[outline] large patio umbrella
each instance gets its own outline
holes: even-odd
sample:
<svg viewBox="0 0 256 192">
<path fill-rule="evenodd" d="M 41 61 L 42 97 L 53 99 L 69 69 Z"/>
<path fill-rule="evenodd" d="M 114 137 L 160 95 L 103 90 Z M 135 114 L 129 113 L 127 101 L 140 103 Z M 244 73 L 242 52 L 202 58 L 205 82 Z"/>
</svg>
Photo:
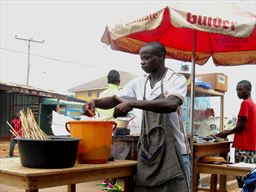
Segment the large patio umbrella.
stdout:
<svg viewBox="0 0 256 192">
<path fill-rule="evenodd" d="M 102 38 L 102 42 L 110 45 L 112 49 L 137 54 L 142 46 L 147 42 L 154 41 L 158 41 L 164 44 L 167 49 L 167 56 L 174 59 L 192 62 L 194 53 L 195 63 L 202 65 L 206 63 L 211 56 L 215 65 L 233 65 L 252 64 L 256 63 L 256 16 L 249 12 L 231 5 L 233 4 L 218 2 L 203 2 L 187 1 L 184 3 L 173 3 L 168 7 L 162 9 L 156 12 L 129 22 L 127 23 L 116 25 L 113 27 L 107 26 Z"/>
<path fill-rule="evenodd" d="M 236 7 L 229 3 L 219 2 L 185 1 L 187 2 L 172 3 L 168 6 L 156 12 L 123 24 L 119 24 L 112 27 L 107 26 L 103 35 L 101 41 L 111 46 L 112 49 L 130 53 L 138 54 L 140 49 L 145 43 L 153 41 L 158 41 L 165 45 L 167 52 L 167 57 L 178 60 L 188 62 L 192 62 L 191 89 L 190 118 L 191 135 L 193 135 L 194 88 L 195 80 L 195 64 L 204 65 L 211 56 L 215 65 L 224 66 L 251 64 L 256 64 L 256 16 L 249 12 L 240 8 Z"/>
</svg>

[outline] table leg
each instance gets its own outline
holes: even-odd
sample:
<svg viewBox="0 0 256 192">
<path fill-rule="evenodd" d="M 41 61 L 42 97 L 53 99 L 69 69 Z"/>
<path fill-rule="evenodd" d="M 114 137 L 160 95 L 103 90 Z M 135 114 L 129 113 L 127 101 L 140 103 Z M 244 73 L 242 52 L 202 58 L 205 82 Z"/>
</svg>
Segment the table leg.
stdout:
<svg viewBox="0 0 256 192">
<path fill-rule="evenodd" d="M 216 192 L 217 186 L 217 175 L 215 174 L 211 174 L 210 190 L 210 192 Z"/>
<path fill-rule="evenodd" d="M 134 178 L 132 177 L 125 177 L 124 180 L 124 192 L 133 192 L 134 190 Z"/>
<path fill-rule="evenodd" d="M 76 192 L 76 184 L 70 184 L 72 185 L 68 185 L 67 188 L 67 192 Z"/>
<path fill-rule="evenodd" d="M 192 192 L 198 192 L 198 187 L 199 183 L 200 175 L 201 174 L 197 173 L 196 164 L 193 160 L 192 175 Z"/>
<path fill-rule="evenodd" d="M 225 175 L 220 175 L 219 182 L 219 186 L 220 192 L 226 192 L 226 182 L 227 178 L 226 180 L 227 176 Z"/>
</svg>

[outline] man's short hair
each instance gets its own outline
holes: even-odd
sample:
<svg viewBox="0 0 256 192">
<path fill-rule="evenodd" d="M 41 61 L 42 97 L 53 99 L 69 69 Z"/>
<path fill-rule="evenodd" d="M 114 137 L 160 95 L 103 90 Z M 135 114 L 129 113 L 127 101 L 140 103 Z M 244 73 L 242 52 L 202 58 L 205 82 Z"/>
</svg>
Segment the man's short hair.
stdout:
<svg viewBox="0 0 256 192">
<path fill-rule="evenodd" d="M 165 46 L 161 43 L 157 41 L 153 41 L 155 42 L 150 42 L 145 44 L 143 47 L 148 47 L 146 46 L 153 47 L 154 47 L 154 51 L 157 51 L 155 52 L 156 54 L 161 53 L 165 56 L 166 56 L 166 50 Z"/>
<path fill-rule="evenodd" d="M 240 81 L 236 84 L 241 84 L 245 86 L 250 92 L 252 88 L 250 81 L 246 80 L 242 80 Z"/>
<path fill-rule="evenodd" d="M 107 76 L 108 82 L 108 83 L 115 84 L 119 84 L 120 82 L 120 76 L 119 72 L 115 70 L 111 70 L 111 72 L 110 70 Z"/>
</svg>

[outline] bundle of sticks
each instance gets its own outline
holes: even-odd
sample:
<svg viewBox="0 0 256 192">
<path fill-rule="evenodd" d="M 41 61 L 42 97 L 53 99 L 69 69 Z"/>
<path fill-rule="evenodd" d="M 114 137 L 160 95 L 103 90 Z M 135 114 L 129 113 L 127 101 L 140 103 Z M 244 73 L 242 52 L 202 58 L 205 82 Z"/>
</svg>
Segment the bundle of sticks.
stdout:
<svg viewBox="0 0 256 192">
<path fill-rule="evenodd" d="M 6 121 L 7 125 L 11 128 L 9 130 L 15 137 L 20 138 L 21 138 L 19 135 L 8 121 Z"/>
<path fill-rule="evenodd" d="M 39 126 L 36 121 L 33 114 L 32 110 L 28 108 L 26 112 L 23 110 L 20 111 L 20 117 L 22 124 L 22 128 L 23 138 L 28 139 L 34 139 L 45 140 L 50 139 L 49 136 L 44 133 Z M 17 132 L 13 129 L 11 125 L 7 122 L 11 129 L 10 130 L 16 137 L 20 138 Z"/>
</svg>

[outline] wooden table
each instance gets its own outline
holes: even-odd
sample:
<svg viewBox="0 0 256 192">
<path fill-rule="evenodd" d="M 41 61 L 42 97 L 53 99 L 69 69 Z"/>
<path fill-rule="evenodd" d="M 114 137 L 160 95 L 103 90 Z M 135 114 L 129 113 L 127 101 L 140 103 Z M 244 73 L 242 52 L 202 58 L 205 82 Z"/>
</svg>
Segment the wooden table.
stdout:
<svg viewBox="0 0 256 192">
<path fill-rule="evenodd" d="M 197 161 L 200 157 L 212 155 L 220 156 L 225 158 L 226 160 L 227 158 L 227 154 L 229 153 L 230 149 L 230 143 L 232 142 L 226 141 L 222 141 L 224 142 L 205 143 L 201 144 L 195 143 L 193 145 L 193 166 L 192 185 L 193 189 L 192 187 L 193 192 L 197 192 L 198 191 L 199 177 L 200 171 L 197 166 Z M 211 179 L 213 179 L 213 180 L 218 176 L 213 173 Z M 211 174 L 211 172 L 207 172 L 210 174 Z M 213 191 L 214 191 L 214 189 L 210 189 Z"/>
<path fill-rule="evenodd" d="M 253 168 L 243 167 L 232 167 L 224 164 L 222 165 L 207 164 L 201 163 L 197 163 L 197 168 L 198 172 L 203 173 L 207 173 L 212 175 L 211 182 L 211 186 L 210 191 L 216 191 L 217 185 L 217 177 L 219 174 L 219 191 L 222 192 L 226 192 L 226 177 L 227 175 L 232 176 L 246 176 L 252 169 Z"/>
<path fill-rule="evenodd" d="M 207 173 L 211 172 L 212 174 L 221 175 L 238 176 L 246 176 L 252 169 L 253 168 L 245 167 L 233 167 L 226 164 L 218 165 L 213 164 L 197 163 L 197 167 L 199 172 L 202 173 Z"/>
<path fill-rule="evenodd" d="M 133 177 L 135 173 L 137 161 L 127 160 L 118 160 L 104 164 L 76 164 L 73 168 L 51 169 L 39 169 L 22 167 L 19 158 L 0 158 L 0 183 L 24 189 L 27 192 L 38 192 L 38 189 L 66 185 L 68 185 L 67 192 L 76 192 L 76 184 L 79 183 L 108 178 L 124 178 L 126 181 L 125 191 L 132 191 Z"/>
</svg>

